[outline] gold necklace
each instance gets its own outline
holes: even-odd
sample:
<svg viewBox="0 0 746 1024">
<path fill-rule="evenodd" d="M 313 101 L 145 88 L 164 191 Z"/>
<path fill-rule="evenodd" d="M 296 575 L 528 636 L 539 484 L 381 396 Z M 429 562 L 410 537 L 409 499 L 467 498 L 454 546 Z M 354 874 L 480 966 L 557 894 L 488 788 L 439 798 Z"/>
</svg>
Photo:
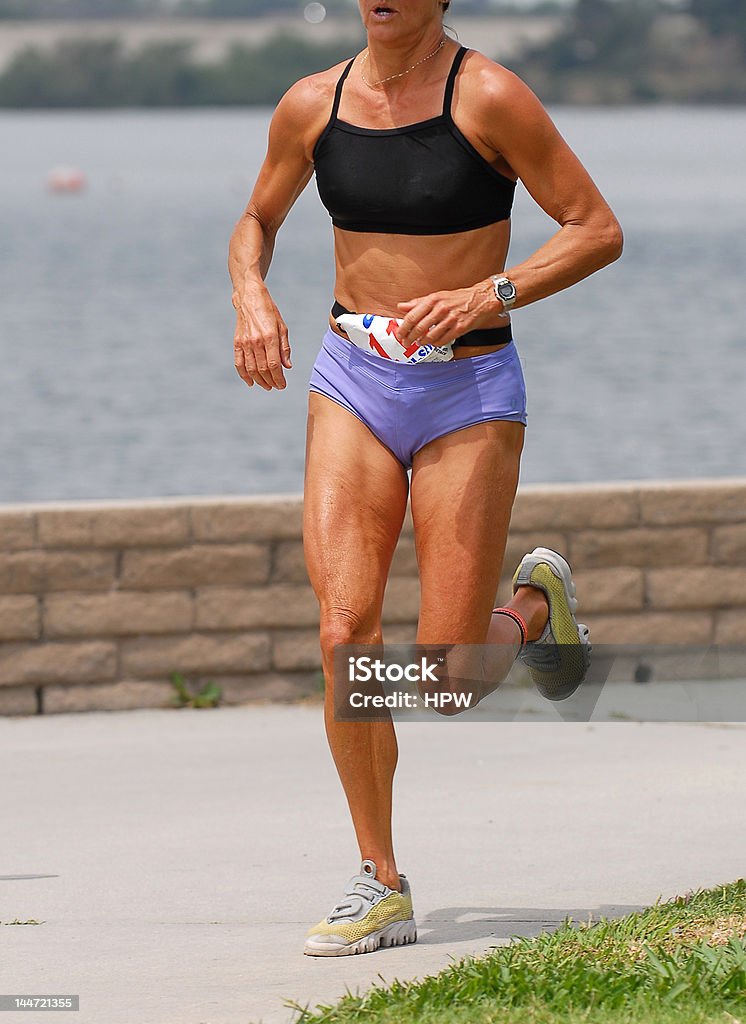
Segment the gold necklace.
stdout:
<svg viewBox="0 0 746 1024">
<path fill-rule="evenodd" d="M 402 77 L 408 74 L 418 66 L 434 57 L 440 51 L 447 41 L 447 37 L 443 36 L 438 46 L 430 53 L 418 61 L 403 72 L 389 76 L 377 82 L 373 83 L 369 82 L 365 77 L 363 68 L 369 56 L 369 50 L 367 50 L 361 61 L 360 68 L 360 74 L 363 81 L 366 86 L 372 89 L 392 80 Z"/>
</svg>

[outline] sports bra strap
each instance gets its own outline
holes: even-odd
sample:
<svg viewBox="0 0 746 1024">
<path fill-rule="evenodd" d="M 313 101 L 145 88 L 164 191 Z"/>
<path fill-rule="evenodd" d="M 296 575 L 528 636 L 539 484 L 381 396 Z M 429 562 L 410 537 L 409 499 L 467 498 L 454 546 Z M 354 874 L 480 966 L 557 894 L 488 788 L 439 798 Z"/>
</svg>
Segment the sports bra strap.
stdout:
<svg viewBox="0 0 746 1024">
<path fill-rule="evenodd" d="M 335 91 L 333 105 L 330 117 L 330 124 L 336 120 L 341 99 L 343 85 L 352 67 L 355 58 L 353 57 L 348 63 L 343 72 L 338 80 Z"/>
<path fill-rule="evenodd" d="M 455 56 L 447 79 L 444 97 L 443 116 L 451 117 L 451 108 L 455 84 L 456 77 L 462 62 L 469 48 L 461 45 Z"/>
</svg>

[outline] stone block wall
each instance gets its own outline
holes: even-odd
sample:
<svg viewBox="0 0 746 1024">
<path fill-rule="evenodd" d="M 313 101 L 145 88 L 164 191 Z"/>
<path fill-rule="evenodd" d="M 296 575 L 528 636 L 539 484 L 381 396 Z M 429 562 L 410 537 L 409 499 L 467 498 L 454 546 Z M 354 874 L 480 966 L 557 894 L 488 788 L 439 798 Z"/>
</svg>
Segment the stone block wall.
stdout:
<svg viewBox="0 0 746 1024">
<path fill-rule="evenodd" d="M 225 704 L 256 699 L 293 699 L 319 690 L 318 608 L 305 573 L 301 535 L 302 503 L 300 497 L 196 498 L 0 506 L 0 715 L 166 706 L 174 695 L 169 673 L 179 670 L 194 688 L 212 679 L 222 688 Z M 523 553 L 539 543 L 562 550 L 573 564 L 582 618 L 589 623 L 596 643 L 746 644 L 746 479 L 521 487 L 515 504 L 499 599 L 510 594 L 509 576 Z M 384 607 L 385 636 L 390 642 L 414 640 L 420 591 L 411 522 L 407 520 L 394 561 Z"/>
</svg>

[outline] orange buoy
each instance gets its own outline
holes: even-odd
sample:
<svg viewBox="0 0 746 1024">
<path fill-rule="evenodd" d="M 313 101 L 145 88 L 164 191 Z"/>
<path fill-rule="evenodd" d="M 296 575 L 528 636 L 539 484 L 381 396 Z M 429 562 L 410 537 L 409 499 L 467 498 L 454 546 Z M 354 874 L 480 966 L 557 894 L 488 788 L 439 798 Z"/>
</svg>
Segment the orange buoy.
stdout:
<svg viewBox="0 0 746 1024">
<path fill-rule="evenodd" d="M 86 178 L 84 174 L 79 168 L 60 166 L 51 170 L 47 177 L 47 188 L 51 191 L 57 193 L 76 193 L 84 190 L 87 184 Z"/>
</svg>

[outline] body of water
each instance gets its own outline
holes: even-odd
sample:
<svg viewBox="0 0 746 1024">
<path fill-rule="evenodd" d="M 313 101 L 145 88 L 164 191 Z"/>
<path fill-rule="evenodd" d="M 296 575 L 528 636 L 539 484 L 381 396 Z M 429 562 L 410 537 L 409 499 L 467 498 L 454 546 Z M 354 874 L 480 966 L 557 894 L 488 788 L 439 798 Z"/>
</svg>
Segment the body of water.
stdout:
<svg viewBox="0 0 746 1024">
<path fill-rule="evenodd" d="M 233 314 L 226 264 L 228 238 L 246 202 L 263 155 L 270 111 L 251 110 L 1 113 L 2 160 L 0 175 L 0 501 L 176 495 L 286 493 L 302 490 L 307 383 L 332 297 L 331 229 L 312 181 L 281 230 L 268 283 L 289 326 L 294 363 L 285 392 L 248 389 L 233 369 Z M 626 243 L 622 260 L 572 289 L 514 314 L 514 331 L 528 382 L 529 424 L 522 471 L 523 482 L 581 481 L 745 475 L 746 281 L 746 110 L 705 108 L 561 109 L 551 111 L 561 130 L 593 175 L 624 226 Z M 557 227 L 519 186 L 510 262 L 517 263 L 540 245 Z M 81 195 L 61 196 L 45 192 L 46 173 L 58 163 L 80 166 L 90 185 Z"/>
</svg>

